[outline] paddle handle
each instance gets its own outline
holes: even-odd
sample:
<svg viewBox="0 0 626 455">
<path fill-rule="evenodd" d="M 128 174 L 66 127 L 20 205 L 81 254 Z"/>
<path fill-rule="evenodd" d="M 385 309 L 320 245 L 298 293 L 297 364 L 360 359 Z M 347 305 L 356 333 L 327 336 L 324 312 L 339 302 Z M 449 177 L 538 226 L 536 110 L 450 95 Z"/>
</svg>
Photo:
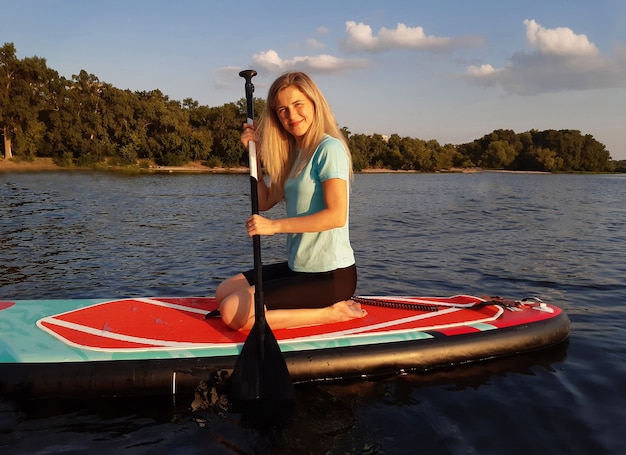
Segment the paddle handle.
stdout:
<svg viewBox="0 0 626 455">
<path fill-rule="evenodd" d="M 258 203 L 258 189 L 256 185 L 258 181 L 258 175 L 256 143 L 252 141 L 248 142 L 249 162 L 251 182 L 255 187 L 251 187 L 252 210 L 252 214 L 259 214 Z M 249 125 L 253 125 L 254 121 L 254 100 L 253 96 L 254 90 L 254 86 L 252 83 L 252 78 L 258 74 L 255 70 L 243 70 L 238 74 L 245 79 L 246 106 L 247 122 Z"/>
</svg>

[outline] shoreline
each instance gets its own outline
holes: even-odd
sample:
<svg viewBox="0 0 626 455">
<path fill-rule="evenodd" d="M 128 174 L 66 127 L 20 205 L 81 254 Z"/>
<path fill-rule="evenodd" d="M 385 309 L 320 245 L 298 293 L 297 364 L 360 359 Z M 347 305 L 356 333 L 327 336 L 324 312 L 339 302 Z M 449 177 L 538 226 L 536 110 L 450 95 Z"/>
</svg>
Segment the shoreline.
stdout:
<svg viewBox="0 0 626 455">
<path fill-rule="evenodd" d="M 248 174 L 248 167 L 218 168 L 211 168 L 204 165 L 200 162 L 194 162 L 181 166 L 158 166 L 154 165 L 147 167 L 134 166 L 130 167 L 104 165 L 93 167 L 79 167 L 75 166 L 65 167 L 55 164 L 52 158 L 36 158 L 31 161 L 12 159 L 0 158 L 0 173 L 13 172 L 38 172 L 61 171 L 103 171 L 135 173 L 195 173 L 218 174 Z M 467 174 L 487 172 L 538 174 L 548 174 L 550 172 L 536 171 L 487 170 L 480 168 L 453 168 L 443 171 L 437 171 L 437 173 L 462 173 Z M 423 172 L 412 170 L 398 170 L 371 168 L 355 172 L 362 174 L 382 174 L 386 173 L 401 174 L 418 174 Z"/>
<path fill-rule="evenodd" d="M 222 168 L 221 167 L 211 168 L 204 165 L 199 162 L 193 162 L 183 166 L 160 166 L 152 165 L 148 167 L 132 166 L 127 167 L 121 166 L 112 166 L 104 164 L 93 167 L 86 167 L 72 166 L 66 167 L 55 164 L 52 158 L 36 158 L 31 161 L 0 158 L 0 173 L 7 172 L 36 172 L 59 171 L 102 171 L 138 173 L 220 173 L 240 174 L 248 174 L 248 168 L 244 167 Z"/>
</svg>

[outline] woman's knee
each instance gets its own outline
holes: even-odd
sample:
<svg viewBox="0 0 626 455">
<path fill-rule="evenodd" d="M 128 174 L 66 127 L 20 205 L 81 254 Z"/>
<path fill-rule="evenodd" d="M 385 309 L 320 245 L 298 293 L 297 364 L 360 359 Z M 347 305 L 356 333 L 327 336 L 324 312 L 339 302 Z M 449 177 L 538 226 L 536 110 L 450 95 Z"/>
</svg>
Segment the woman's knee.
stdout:
<svg viewBox="0 0 626 455">
<path fill-rule="evenodd" d="M 247 288 L 231 293 L 222 299 L 219 307 L 222 320 L 227 326 L 235 330 L 239 330 L 245 327 L 254 315 L 254 287 L 248 286 Z"/>
<path fill-rule="evenodd" d="M 232 277 L 225 280 L 219 284 L 216 290 L 215 295 L 216 300 L 221 303 L 226 297 L 242 289 L 249 287 L 250 285 L 244 275 L 240 273 Z"/>
</svg>

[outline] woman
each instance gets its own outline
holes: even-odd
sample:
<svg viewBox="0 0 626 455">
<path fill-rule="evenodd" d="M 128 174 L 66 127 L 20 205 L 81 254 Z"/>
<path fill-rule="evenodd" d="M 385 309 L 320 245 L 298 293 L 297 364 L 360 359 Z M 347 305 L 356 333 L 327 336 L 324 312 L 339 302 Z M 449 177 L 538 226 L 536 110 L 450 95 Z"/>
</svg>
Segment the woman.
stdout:
<svg viewBox="0 0 626 455">
<path fill-rule="evenodd" d="M 250 140 L 257 143 L 260 157 L 271 179 L 268 187 L 259 168 L 258 185 L 259 211 L 268 210 L 284 199 L 286 203 L 286 218 L 272 220 L 256 214 L 246 220 L 248 236 L 261 235 L 287 234 L 287 262 L 263 266 L 263 287 L 267 323 L 274 329 L 344 321 L 365 316 L 366 312 L 356 303 L 350 300 L 356 288 L 357 275 L 353 251 L 350 244 L 348 226 L 349 186 L 352 175 L 351 157 L 345 140 L 324 97 L 315 83 L 305 73 L 293 72 L 279 77 L 271 86 L 259 126 L 245 124 L 241 138 L 242 143 L 247 147 Z M 230 327 L 236 330 L 249 330 L 254 322 L 254 270 L 249 270 L 225 281 L 218 286 L 216 293 L 222 319 Z"/>
</svg>

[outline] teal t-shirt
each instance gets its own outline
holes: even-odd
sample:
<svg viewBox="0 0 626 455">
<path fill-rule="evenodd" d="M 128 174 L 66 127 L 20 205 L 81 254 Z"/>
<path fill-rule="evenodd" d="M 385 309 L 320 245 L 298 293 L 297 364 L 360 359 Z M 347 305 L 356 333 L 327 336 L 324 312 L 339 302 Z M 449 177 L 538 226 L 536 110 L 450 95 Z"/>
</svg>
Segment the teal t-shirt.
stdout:
<svg viewBox="0 0 626 455">
<path fill-rule="evenodd" d="M 349 186 L 350 166 L 350 160 L 341 141 L 329 136 L 325 136 L 312 157 L 303 169 L 297 176 L 289 178 L 285 184 L 284 194 L 286 203 L 286 212 L 288 217 L 304 216 L 315 213 L 325 208 L 322 184 L 325 180 L 336 178 L 344 180 Z M 287 251 L 289 268 L 297 272 L 323 272 L 350 266 L 355 263 L 354 255 L 349 238 L 349 224 L 347 216 L 345 225 L 339 228 L 313 233 L 287 234 Z"/>
</svg>

